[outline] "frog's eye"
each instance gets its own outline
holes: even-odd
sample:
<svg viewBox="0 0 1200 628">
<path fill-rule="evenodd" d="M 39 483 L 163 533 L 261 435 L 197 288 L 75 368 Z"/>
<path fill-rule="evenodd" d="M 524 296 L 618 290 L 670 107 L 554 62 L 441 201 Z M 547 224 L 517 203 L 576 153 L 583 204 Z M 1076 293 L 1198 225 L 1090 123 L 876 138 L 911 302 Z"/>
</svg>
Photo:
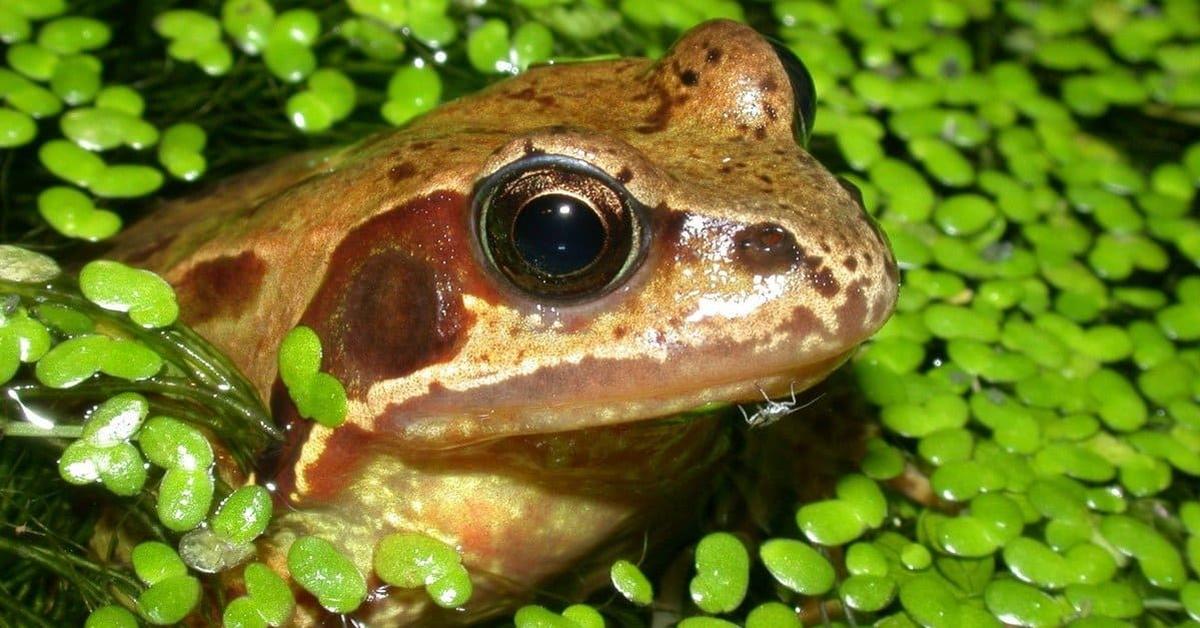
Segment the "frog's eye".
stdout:
<svg viewBox="0 0 1200 628">
<path fill-rule="evenodd" d="M 807 146 L 815 118 L 815 104 L 816 92 L 811 75 L 801 60 L 789 49 L 785 45 L 772 40 L 771 44 L 786 72 L 793 92 L 795 107 L 793 127 L 797 142 L 803 146 Z"/>
<path fill-rule="evenodd" d="M 509 164 L 484 180 L 477 189 L 474 203 L 478 239 L 489 264 L 517 288 L 535 297 L 556 300 L 576 300 L 596 296 L 616 287 L 632 271 L 642 252 L 645 231 L 641 208 L 621 184 L 603 171 L 583 161 L 559 155 L 538 155 Z"/>
</svg>

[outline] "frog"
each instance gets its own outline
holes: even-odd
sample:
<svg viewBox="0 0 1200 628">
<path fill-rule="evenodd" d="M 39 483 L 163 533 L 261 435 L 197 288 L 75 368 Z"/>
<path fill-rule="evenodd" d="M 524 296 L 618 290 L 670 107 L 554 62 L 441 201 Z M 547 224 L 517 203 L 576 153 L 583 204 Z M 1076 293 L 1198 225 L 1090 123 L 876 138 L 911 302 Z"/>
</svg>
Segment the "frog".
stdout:
<svg viewBox="0 0 1200 628">
<path fill-rule="evenodd" d="M 368 578 L 370 595 L 350 616 L 366 625 L 450 625 L 502 614 L 567 574 L 606 573 L 608 562 L 687 520 L 727 447 L 729 423 L 709 409 L 794 395 L 823 380 L 889 319 L 897 297 L 897 266 L 887 241 L 851 185 L 830 173 L 803 146 L 814 119 L 812 80 L 796 56 L 742 23 L 718 19 L 692 27 L 658 59 L 628 58 L 541 65 L 444 104 L 396 129 L 342 148 L 295 155 L 161 207 L 122 235 L 111 256 L 161 274 L 175 287 L 184 321 L 228 355 L 258 391 L 285 432 L 284 442 L 265 453 L 252 478 L 274 492 L 276 518 L 258 544 L 258 558 L 287 578 L 287 550 L 297 538 L 313 534 L 330 541 Z M 428 535 L 459 550 L 474 591 L 462 608 L 440 609 L 424 591 L 390 588 L 371 575 L 373 547 L 398 531 Z M 287 332 L 300 325 L 314 329 L 324 349 L 322 367 L 343 384 L 347 397 L 346 423 L 332 428 L 301 418 L 278 375 L 277 351 Z M 299 600 L 295 625 L 320 625 L 332 615 L 294 584 Z M 589 588 L 598 580 L 578 575 L 564 578 Z"/>
</svg>

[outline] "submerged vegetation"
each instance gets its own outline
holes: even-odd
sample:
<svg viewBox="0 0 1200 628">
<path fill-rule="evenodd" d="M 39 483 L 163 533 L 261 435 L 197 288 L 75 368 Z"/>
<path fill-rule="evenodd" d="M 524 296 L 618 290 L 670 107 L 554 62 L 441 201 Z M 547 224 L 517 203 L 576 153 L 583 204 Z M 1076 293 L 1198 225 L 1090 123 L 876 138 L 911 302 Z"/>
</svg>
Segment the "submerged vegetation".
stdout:
<svg viewBox="0 0 1200 628">
<path fill-rule="evenodd" d="M 152 274 L 104 262 L 85 265 L 75 281 L 57 270 L 102 253 L 101 242 L 149 209 L 147 196 L 184 194 L 195 185 L 299 149 L 343 144 L 406 121 L 443 101 L 540 62 L 610 55 L 659 55 L 681 30 L 713 16 L 744 20 L 793 48 L 814 76 L 819 102 L 810 152 L 854 183 L 890 238 L 904 273 L 898 313 L 809 408 L 760 428 L 743 428 L 702 532 L 662 569 L 620 560 L 611 566 L 612 587 L 587 600 L 540 599 L 515 613 L 517 626 L 649 625 L 652 610 L 695 628 L 731 625 L 1032 626 L 1200 625 L 1200 222 L 1200 5 L 1193 0 L 780 0 L 775 2 L 594 0 L 272 2 L 240 0 L 182 5 L 164 0 L 0 0 L 0 97 L 0 243 L 0 275 L 0 626 L 120 626 L 179 622 L 211 594 L 209 621 L 241 626 L 282 625 L 293 607 L 292 595 L 270 568 L 247 561 L 271 514 L 266 490 L 214 472 L 213 456 L 229 455 L 243 472 L 277 431 L 251 388 L 222 356 L 175 320 L 177 309 L 170 287 Z M 470 583 L 454 549 L 419 535 L 394 535 L 376 547 L 375 573 L 392 586 L 424 589 L 449 608 L 470 596 Z M 325 540 L 306 536 L 287 557 L 295 579 L 331 610 L 350 611 L 366 596 L 364 576 Z M 345 406 L 338 383 L 320 370 L 320 343 L 298 327 L 281 358 L 286 386 L 319 422 L 336 425 Z M 201 583 L 228 568 L 243 570 L 248 596 L 223 601 Z M 775 456 L 769 479 L 747 471 L 762 456 Z M 112 555 L 133 542 L 132 556 Z"/>
</svg>

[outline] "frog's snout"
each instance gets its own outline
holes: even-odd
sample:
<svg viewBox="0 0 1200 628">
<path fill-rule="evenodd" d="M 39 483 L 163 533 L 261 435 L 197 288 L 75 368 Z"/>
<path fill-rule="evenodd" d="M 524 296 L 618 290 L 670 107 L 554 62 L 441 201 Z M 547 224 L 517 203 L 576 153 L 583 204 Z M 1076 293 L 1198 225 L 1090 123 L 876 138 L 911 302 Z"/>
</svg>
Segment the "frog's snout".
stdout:
<svg viewBox="0 0 1200 628">
<path fill-rule="evenodd" d="M 800 264 L 804 258 L 804 252 L 791 232 L 776 222 L 761 222 L 741 228 L 733 237 L 732 259 L 743 266 L 747 271 L 758 274 L 771 274 L 784 272 Z"/>
</svg>

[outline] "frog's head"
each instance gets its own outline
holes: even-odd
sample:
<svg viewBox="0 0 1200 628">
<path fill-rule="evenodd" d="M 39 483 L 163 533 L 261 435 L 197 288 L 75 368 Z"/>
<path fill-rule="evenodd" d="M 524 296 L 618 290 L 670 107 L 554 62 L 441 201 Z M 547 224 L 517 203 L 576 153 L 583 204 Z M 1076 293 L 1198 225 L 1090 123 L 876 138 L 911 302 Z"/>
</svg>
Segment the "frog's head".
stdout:
<svg viewBox="0 0 1200 628">
<path fill-rule="evenodd" d="M 715 401 L 747 401 L 808 386 L 825 376 L 889 317 L 896 295 L 896 268 L 888 245 L 853 193 L 796 143 L 812 127 L 812 83 L 800 63 L 742 24 L 717 20 L 690 31 L 660 61 L 631 60 L 538 67 L 481 93 L 443 106 L 399 133 L 354 149 L 379 171 L 387 171 L 384 209 L 350 230 L 333 251 L 323 281 L 301 321 L 316 328 L 325 343 L 331 371 L 349 385 L 352 422 L 376 435 L 439 446 L 509 435 L 562 431 L 664 416 Z"/>
</svg>

